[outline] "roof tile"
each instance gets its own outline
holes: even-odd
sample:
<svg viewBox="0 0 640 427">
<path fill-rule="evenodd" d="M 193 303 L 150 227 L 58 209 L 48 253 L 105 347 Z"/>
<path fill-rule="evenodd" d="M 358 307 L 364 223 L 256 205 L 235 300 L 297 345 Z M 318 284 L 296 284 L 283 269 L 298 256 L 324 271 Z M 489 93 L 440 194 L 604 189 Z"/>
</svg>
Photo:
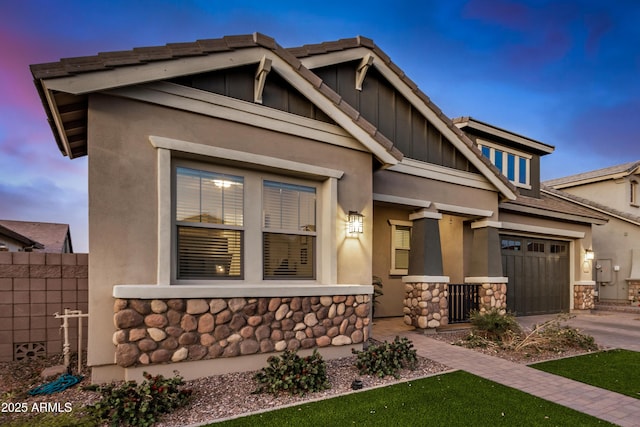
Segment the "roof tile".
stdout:
<svg viewBox="0 0 640 427">
<path fill-rule="evenodd" d="M 341 96 L 339 95 L 332 89 L 323 82 L 320 86 L 319 89 L 321 93 L 322 93 L 330 99 L 333 103 L 337 105 L 341 102 Z"/>
<path fill-rule="evenodd" d="M 244 35 L 224 36 L 223 39 L 231 49 L 237 48 L 248 47 L 252 46 L 256 46 L 256 43 L 253 38 L 253 35 L 249 34 L 248 35 Z"/>
<path fill-rule="evenodd" d="M 46 63 L 30 65 L 30 69 L 35 79 L 41 79 L 59 77 L 67 76 L 68 72 L 62 63 L 58 62 L 52 62 L 50 63 Z"/>
<path fill-rule="evenodd" d="M 362 36 L 358 35 L 356 38 L 359 45 L 365 47 L 372 49 L 374 49 L 375 45 L 372 39 Z"/>
<path fill-rule="evenodd" d="M 137 54 L 141 61 L 156 61 L 170 59 L 172 58 L 172 54 L 169 48 L 165 46 L 155 46 L 151 47 L 139 47 L 132 49 Z"/>
<path fill-rule="evenodd" d="M 300 60 L 293 55 L 287 50 L 277 45 L 277 47 L 272 50 L 276 53 L 293 67 L 297 70 L 304 68 Z M 319 87 L 321 82 L 320 78 L 316 76 L 316 77 L 320 82 L 317 82 L 316 87 Z"/>
<path fill-rule="evenodd" d="M 98 57 L 101 58 L 104 63 L 107 67 L 138 64 L 142 62 L 137 54 L 133 51 L 129 50 L 128 51 L 103 52 L 98 54 Z"/>
<path fill-rule="evenodd" d="M 69 73 L 80 73 L 84 72 L 105 70 L 108 69 L 100 57 L 96 55 L 96 56 L 77 57 L 71 58 L 63 58 L 61 61 L 62 63 Z"/>
<path fill-rule="evenodd" d="M 188 43 L 170 43 L 166 45 L 170 50 L 173 56 L 175 57 L 196 56 L 204 54 L 200 46 L 197 42 L 190 42 Z"/>
<path fill-rule="evenodd" d="M 305 67 L 300 67 L 298 70 L 301 75 L 303 76 L 317 88 L 320 88 L 323 82 L 321 78 L 311 71 Z"/>
<path fill-rule="evenodd" d="M 350 117 L 353 121 L 357 121 L 359 117 L 359 112 L 356 110 L 349 104 L 343 100 L 341 100 L 341 101 L 337 106 L 338 108 Z M 375 132 L 375 127 L 374 129 L 374 133 L 371 133 L 369 130 L 365 129 L 365 131 L 369 132 L 372 136 Z M 363 122 L 361 122 L 357 124 L 361 124 Z"/>
<path fill-rule="evenodd" d="M 223 39 L 201 39 L 197 41 L 197 42 L 204 53 L 211 53 L 216 52 L 227 51 L 231 50 L 227 44 Z"/>
<path fill-rule="evenodd" d="M 276 49 L 277 45 L 276 41 L 273 38 L 258 32 L 257 32 L 253 34 L 253 36 L 254 42 L 259 45 L 269 49 Z"/>
</svg>

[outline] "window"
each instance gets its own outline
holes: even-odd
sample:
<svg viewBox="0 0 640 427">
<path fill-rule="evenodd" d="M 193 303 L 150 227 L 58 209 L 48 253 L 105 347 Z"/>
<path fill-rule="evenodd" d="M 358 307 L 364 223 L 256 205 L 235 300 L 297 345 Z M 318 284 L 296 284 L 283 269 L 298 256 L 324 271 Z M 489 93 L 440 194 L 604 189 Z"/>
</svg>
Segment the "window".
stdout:
<svg viewBox="0 0 640 427">
<path fill-rule="evenodd" d="M 391 265 L 390 274 L 395 275 L 407 275 L 408 273 L 410 248 L 411 232 L 412 223 L 409 221 L 388 220 L 391 227 Z"/>
<path fill-rule="evenodd" d="M 263 274 L 265 279 L 279 279 L 283 278 L 302 279 L 315 279 L 316 211 L 316 188 L 271 181 L 263 181 Z"/>
<path fill-rule="evenodd" d="M 518 240 L 502 239 L 501 244 L 501 248 L 504 250 L 517 251 L 521 251 L 521 241 Z"/>
<path fill-rule="evenodd" d="M 636 180 L 632 180 L 631 182 L 630 180 L 630 204 L 636 206 L 638 206 L 638 183 Z"/>
<path fill-rule="evenodd" d="M 541 242 L 527 242 L 527 251 L 529 252 L 533 252 L 544 253 L 545 251 L 545 244 Z"/>
<path fill-rule="evenodd" d="M 557 244 L 553 243 L 551 244 L 550 245 L 550 253 L 555 254 L 566 254 L 567 252 L 567 245 L 565 244 Z"/>
<path fill-rule="evenodd" d="M 530 162 L 531 156 L 527 154 L 514 151 L 505 151 L 504 148 L 499 148 L 489 143 L 483 142 L 477 145 L 481 151 L 483 156 L 489 159 L 500 171 L 504 175 L 513 183 L 517 186 L 528 188 L 530 185 Z"/>
<path fill-rule="evenodd" d="M 175 218 L 177 230 L 177 278 L 182 279 L 242 278 L 244 183 L 243 177 L 202 171 L 179 167 L 176 171 L 176 214 Z"/>
</svg>

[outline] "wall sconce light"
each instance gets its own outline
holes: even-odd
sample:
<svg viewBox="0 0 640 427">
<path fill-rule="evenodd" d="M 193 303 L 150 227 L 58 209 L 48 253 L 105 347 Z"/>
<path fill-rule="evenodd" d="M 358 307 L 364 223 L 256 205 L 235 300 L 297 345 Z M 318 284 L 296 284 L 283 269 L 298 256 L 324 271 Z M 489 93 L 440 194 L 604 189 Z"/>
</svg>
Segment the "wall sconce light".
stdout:
<svg viewBox="0 0 640 427">
<path fill-rule="evenodd" d="M 347 233 L 352 236 L 356 236 L 363 233 L 363 215 L 355 211 L 349 211 L 347 221 Z"/>
<path fill-rule="evenodd" d="M 594 260 L 595 256 L 595 255 L 592 249 L 587 249 L 586 248 L 584 257 L 585 261 L 590 261 Z"/>
</svg>

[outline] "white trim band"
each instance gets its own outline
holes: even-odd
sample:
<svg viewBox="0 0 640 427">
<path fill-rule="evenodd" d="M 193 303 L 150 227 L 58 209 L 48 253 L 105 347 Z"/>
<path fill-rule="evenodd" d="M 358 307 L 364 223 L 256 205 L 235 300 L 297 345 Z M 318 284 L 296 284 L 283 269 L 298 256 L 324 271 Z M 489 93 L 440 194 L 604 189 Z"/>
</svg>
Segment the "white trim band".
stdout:
<svg viewBox="0 0 640 427">
<path fill-rule="evenodd" d="M 496 283 L 508 283 L 509 279 L 508 277 L 494 277 L 480 276 L 478 277 L 465 277 L 464 282 L 467 283 L 476 283 L 480 284 L 491 283 L 491 284 Z"/>
<path fill-rule="evenodd" d="M 574 282 L 574 286 L 595 286 L 597 282 L 589 280 L 587 281 L 578 281 Z"/>
<path fill-rule="evenodd" d="M 489 217 L 493 216 L 493 211 L 467 207 L 455 205 L 440 203 L 434 203 L 434 206 L 438 211 L 454 213 L 465 215 L 484 217 Z"/>
<path fill-rule="evenodd" d="M 431 202 L 426 200 L 416 199 L 403 197 L 384 194 L 378 193 L 373 193 L 373 200 L 380 202 L 386 202 L 390 203 L 423 208 L 428 208 L 431 206 Z"/>
<path fill-rule="evenodd" d="M 409 215 L 409 219 L 412 221 L 420 219 L 434 219 L 438 220 L 442 219 L 442 214 L 440 213 L 427 211 L 425 210 L 421 210 L 421 211 L 413 213 Z"/>
<path fill-rule="evenodd" d="M 326 285 L 312 284 L 295 284 L 278 282 L 251 285 L 237 284 L 178 285 L 170 286 L 160 286 L 151 284 L 131 285 L 116 285 L 113 289 L 113 297 L 117 298 L 154 299 L 164 299 L 179 298 L 183 299 L 196 298 L 224 298 L 247 297 L 284 297 L 307 296 L 350 295 L 356 295 L 373 294 L 373 285 L 343 284 Z"/>
<path fill-rule="evenodd" d="M 552 236 L 556 236 L 583 239 L 585 236 L 585 232 L 581 232 L 570 230 L 558 229 L 554 228 L 537 226 L 508 222 L 502 222 L 502 229 L 508 231 L 516 231 L 533 233 L 538 234 L 542 234 Z"/>
<path fill-rule="evenodd" d="M 411 276 L 405 276 L 402 278 L 402 282 L 405 283 L 450 283 L 450 276 L 437 276 L 415 275 Z"/>
</svg>

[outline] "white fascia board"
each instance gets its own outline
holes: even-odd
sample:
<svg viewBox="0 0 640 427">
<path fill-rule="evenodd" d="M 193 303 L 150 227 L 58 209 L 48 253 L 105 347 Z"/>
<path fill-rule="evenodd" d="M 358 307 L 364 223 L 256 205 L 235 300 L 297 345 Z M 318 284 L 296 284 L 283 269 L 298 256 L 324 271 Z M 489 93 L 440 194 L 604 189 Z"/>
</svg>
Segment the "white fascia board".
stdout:
<svg viewBox="0 0 640 427">
<path fill-rule="evenodd" d="M 438 276 L 416 275 L 411 276 L 406 276 L 402 277 L 402 282 L 405 283 L 450 283 L 450 276 Z"/>
<path fill-rule="evenodd" d="M 502 277 L 478 276 L 476 277 L 465 277 L 464 282 L 471 284 L 495 284 L 508 283 L 509 279 L 508 277 Z"/>
<path fill-rule="evenodd" d="M 502 208 L 512 211 L 528 214 L 541 215 L 547 217 L 571 221 L 601 225 L 605 224 L 607 221 L 602 220 L 579 215 L 550 211 L 545 209 L 527 206 L 515 205 L 509 205 L 508 208 Z"/>
<path fill-rule="evenodd" d="M 261 58 L 271 51 L 261 47 L 256 47 L 207 55 L 157 61 L 136 65 L 115 68 L 106 70 L 50 79 L 43 79 L 49 90 L 55 90 L 76 95 L 150 82 L 169 79 L 190 74 L 194 74 L 251 64 L 258 64 Z"/>
<path fill-rule="evenodd" d="M 406 174 L 465 186 L 475 188 L 493 191 L 498 189 L 488 181 L 485 176 L 481 176 L 471 173 L 428 163 L 412 159 L 403 158 L 401 162 L 388 168 L 388 170 Z"/>
<path fill-rule="evenodd" d="M 474 229 L 486 228 L 488 227 L 495 228 L 499 229 L 502 228 L 502 222 L 497 221 L 481 220 L 479 221 L 475 221 L 471 223 L 471 228 Z"/>
<path fill-rule="evenodd" d="M 487 133 L 491 135 L 515 142 L 522 145 L 541 151 L 548 154 L 553 153 L 555 149 L 554 147 L 539 142 L 516 134 L 481 123 L 474 121 L 466 121 L 464 122 L 454 123 L 458 128 L 467 127 Z"/>
<path fill-rule="evenodd" d="M 502 221 L 502 231 L 512 231 L 529 233 L 554 237 L 562 237 L 576 239 L 581 239 L 585 237 L 585 232 L 580 232 L 572 230 L 561 229 L 516 223 Z"/>
<path fill-rule="evenodd" d="M 205 145 L 192 142 L 152 135 L 148 137 L 150 142 L 155 148 L 161 148 L 175 151 L 201 155 L 209 157 L 237 161 L 242 163 L 264 166 L 275 169 L 315 176 L 319 178 L 334 178 L 339 179 L 344 175 L 344 171 L 273 157 L 234 150 L 213 146 Z"/>
<path fill-rule="evenodd" d="M 48 107 L 52 114 L 53 119 L 57 130 L 58 135 L 62 141 L 66 155 L 71 159 L 74 158 L 71 151 L 69 142 L 65 131 L 55 100 L 52 93 L 49 89 L 44 81 L 42 83 L 43 91 L 47 100 Z"/>
<path fill-rule="evenodd" d="M 410 221 L 413 221 L 421 219 L 433 219 L 438 220 L 442 219 L 442 214 L 437 212 L 433 212 L 427 211 L 423 209 L 419 211 L 411 214 L 409 216 Z"/>
<path fill-rule="evenodd" d="M 447 204 L 435 202 L 434 206 L 438 211 L 455 213 L 465 215 L 481 217 L 489 217 L 493 216 L 493 211 L 474 208 L 456 205 Z"/>
<path fill-rule="evenodd" d="M 200 90 L 165 82 L 158 82 L 132 87 L 113 89 L 105 92 L 115 96 L 151 103 L 240 123 L 315 140 L 359 151 L 369 151 L 341 127 L 296 115 L 260 105 Z"/>
<path fill-rule="evenodd" d="M 428 208 L 431 206 L 431 202 L 426 200 L 416 199 L 403 197 L 384 194 L 378 193 L 373 193 L 373 200 L 380 202 L 386 202 L 394 204 L 409 206 L 413 207 Z"/>
</svg>

